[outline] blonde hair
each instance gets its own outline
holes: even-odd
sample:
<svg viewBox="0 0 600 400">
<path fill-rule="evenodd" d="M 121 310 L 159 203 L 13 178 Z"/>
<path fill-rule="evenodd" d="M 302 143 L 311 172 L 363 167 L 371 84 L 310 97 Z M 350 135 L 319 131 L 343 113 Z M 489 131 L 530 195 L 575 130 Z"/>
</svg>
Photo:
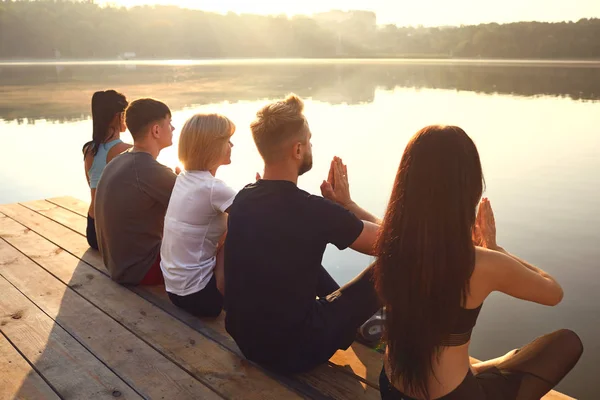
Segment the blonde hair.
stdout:
<svg viewBox="0 0 600 400">
<path fill-rule="evenodd" d="M 226 144 L 235 131 L 235 126 L 233 122 L 226 117 L 218 114 L 196 114 L 186 121 L 181 131 L 178 148 L 178 156 L 187 171 L 196 170 L 209 170 L 217 166 L 217 164 L 223 156 L 226 149 Z"/>
<path fill-rule="evenodd" d="M 257 112 L 256 118 L 250 125 L 253 137 L 258 150 L 265 162 L 274 161 L 281 155 L 281 148 L 293 140 L 298 140 L 302 141 L 306 120 L 303 114 L 304 103 L 299 97 L 294 94 L 290 94 L 284 100 L 275 102 L 265 106 Z"/>
</svg>

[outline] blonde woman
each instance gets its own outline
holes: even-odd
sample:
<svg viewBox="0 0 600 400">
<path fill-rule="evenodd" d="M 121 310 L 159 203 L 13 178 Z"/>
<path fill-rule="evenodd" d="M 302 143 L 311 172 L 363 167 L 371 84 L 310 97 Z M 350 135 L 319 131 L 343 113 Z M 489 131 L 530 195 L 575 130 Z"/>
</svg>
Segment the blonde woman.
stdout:
<svg viewBox="0 0 600 400">
<path fill-rule="evenodd" d="M 187 121 L 181 131 L 178 152 L 184 168 L 177 178 L 166 213 L 161 253 L 161 267 L 164 277 L 166 290 L 172 303 L 196 316 L 205 317 L 217 317 L 223 308 L 224 277 L 222 252 L 220 248 L 227 227 L 227 212 L 235 197 L 236 192 L 215 176 L 218 168 L 231 163 L 231 149 L 233 145 L 230 140 L 235 130 L 235 125 L 226 117 L 216 114 L 196 114 Z"/>
</svg>

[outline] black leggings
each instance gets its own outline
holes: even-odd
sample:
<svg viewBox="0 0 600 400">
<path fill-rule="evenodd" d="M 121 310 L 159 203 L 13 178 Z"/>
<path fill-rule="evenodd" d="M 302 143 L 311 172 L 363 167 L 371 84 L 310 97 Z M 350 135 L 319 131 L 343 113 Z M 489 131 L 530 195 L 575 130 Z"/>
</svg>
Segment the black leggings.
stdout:
<svg viewBox="0 0 600 400">
<path fill-rule="evenodd" d="M 94 249 L 98 251 L 98 245 L 95 227 L 95 220 L 88 213 L 87 218 L 86 236 L 89 246 Z"/>
<path fill-rule="evenodd" d="M 448 400 L 538 400 L 555 387 L 570 370 L 575 366 L 583 351 L 583 346 L 578 336 L 572 331 L 563 329 L 538 338 L 520 349 L 506 360 L 494 366 L 491 366 L 475 375 L 469 370 L 464 380 L 454 391 L 438 399 Z M 383 369 L 380 378 L 380 392 L 383 400 L 417 400 L 403 394 L 391 385 Z"/>
<path fill-rule="evenodd" d="M 204 288 L 197 292 L 185 296 L 181 296 L 167 292 L 170 300 L 173 304 L 198 317 L 208 317 L 213 318 L 219 316 L 223 307 L 224 300 L 222 295 L 219 291 L 216 284 L 216 275 L 213 273 L 212 277 Z"/>
<path fill-rule="evenodd" d="M 267 355 L 267 350 L 248 356 L 266 367 L 281 373 L 293 373 L 304 372 L 328 361 L 335 352 L 340 349 L 346 349 L 354 342 L 358 328 L 382 307 L 373 283 L 373 264 L 350 282 L 340 288 L 322 266 L 320 270 L 316 291 L 318 298 L 311 314 L 307 319 L 307 325 L 303 329 L 302 337 L 298 337 L 298 343 L 291 347 L 286 354 Z"/>
</svg>

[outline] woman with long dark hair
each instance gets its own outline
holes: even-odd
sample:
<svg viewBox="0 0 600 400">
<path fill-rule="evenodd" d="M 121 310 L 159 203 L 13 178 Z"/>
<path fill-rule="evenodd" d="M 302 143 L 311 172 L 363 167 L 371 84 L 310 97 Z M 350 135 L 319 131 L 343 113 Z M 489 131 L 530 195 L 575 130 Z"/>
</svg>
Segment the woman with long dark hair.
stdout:
<svg viewBox="0 0 600 400">
<path fill-rule="evenodd" d="M 496 290 L 517 298 L 551 306 L 558 304 L 562 300 L 563 292 L 556 280 L 540 269 L 510 254 L 496 244 L 495 223 L 490 203 L 487 199 L 481 199 L 484 183 L 480 159 L 475 144 L 463 130 L 454 126 L 428 126 L 419 131 L 409 142 L 402 157 L 377 245 L 376 286 L 386 310 L 385 333 L 387 345 L 384 366 L 380 378 L 380 391 L 383 399 L 475 399 L 479 400 L 500 399 L 537 400 L 554 387 L 576 364 L 583 350 L 580 338 L 570 330 L 560 330 L 541 337 L 521 348 L 496 359 L 469 365 L 469 346 L 471 333 L 487 296 Z"/>
<path fill-rule="evenodd" d="M 91 192 L 91 203 L 88 213 L 86 235 L 90 247 L 98 249 L 95 227 L 94 214 L 95 192 L 103 170 L 109 161 L 132 146 L 121 141 L 120 134 L 126 130 L 124 112 L 128 104 L 125 96 L 113 90 L 106 90 L 93 93 L 91 104 L 93 127 L 92 141 L 87 142 L 83 147 L 85 173 Z"/>
</svg>

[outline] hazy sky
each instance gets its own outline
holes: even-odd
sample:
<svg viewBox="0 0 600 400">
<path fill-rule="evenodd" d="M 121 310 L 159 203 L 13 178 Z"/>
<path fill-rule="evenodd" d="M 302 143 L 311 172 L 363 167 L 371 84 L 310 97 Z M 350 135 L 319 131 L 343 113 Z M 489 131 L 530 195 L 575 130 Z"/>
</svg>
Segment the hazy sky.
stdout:
<svg viewBox="0 0 600 400">
<path fill-rule="evenodd" d="M 299 1 L 267 0 L 175 0 L 171 1 L 153 0 L 102 0 L 97 3 L 109 3 L 129 6 L 147 4 L 170 4 L 224 13 L 229 11 L 249 13 L 272 14 L 307 14 L 334 9 L 346 10 L 351 9 L 370 10 L 376 12 L 379 24 L 394 23 L 400 25 L 447 25 L 476 24 L 484 22 L 543 21 L 577 20 L 581 18 L 600 17 L 600 0 L 506 0 L 502 1 L 480 0 L 310 0 Z"/>
</svg>

